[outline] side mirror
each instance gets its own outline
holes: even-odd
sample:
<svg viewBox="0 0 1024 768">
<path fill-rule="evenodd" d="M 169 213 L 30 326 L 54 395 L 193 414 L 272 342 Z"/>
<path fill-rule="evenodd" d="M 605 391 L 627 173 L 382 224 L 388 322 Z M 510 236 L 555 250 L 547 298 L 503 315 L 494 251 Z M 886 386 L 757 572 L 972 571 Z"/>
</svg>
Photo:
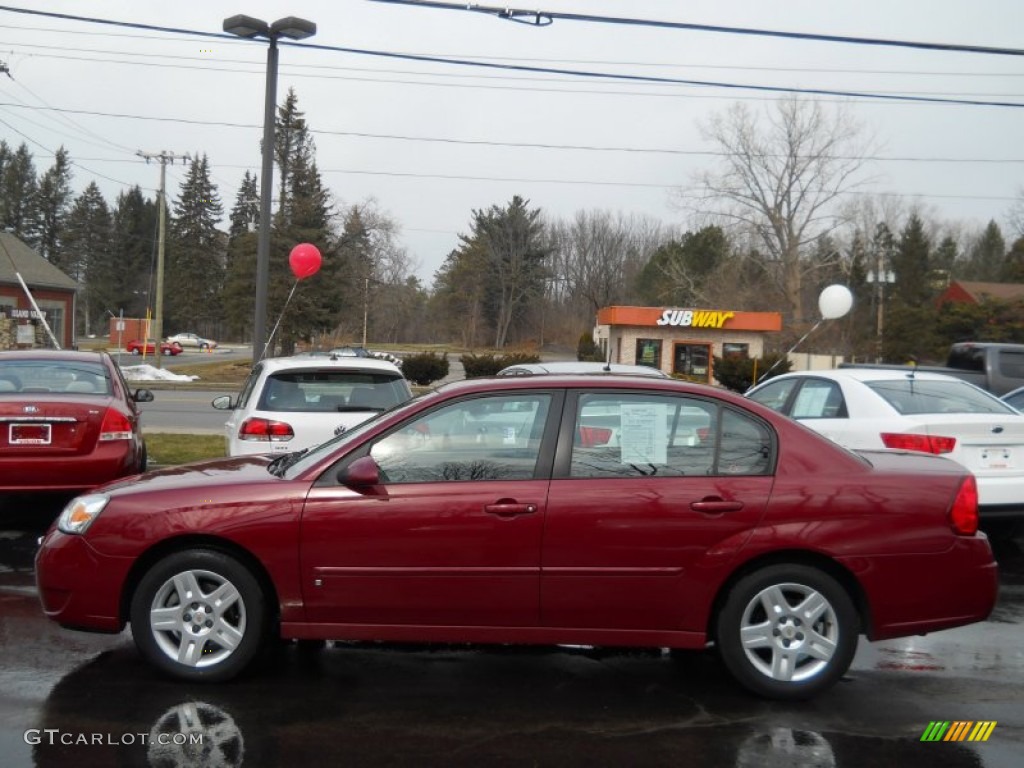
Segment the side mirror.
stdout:
<svg viewBox="0 0 1024 768">
<path fill-rule="evenodd" d="M 380 468 L 374 459 L 368 455 L 354 461 L 346 468 L 339 471 L 337 475 L 337 481 L 343 485 L 356 489 L 367 488 L 380 484 Z"/>
<path fill-rule="evenodd" d="M 210 402 L 213 408 L 221 410 L 232 410 L 235 406 L 230 395 L 223 395 L 215 398 Z"/>
<path fill-rule="evenodd" d="M 154 401 L 154 397 L 153 392 L 147 389 L 139 389 L 134 392 L 132 398 L 133 400 L 140 403 L 145 402 L 150 402 Z"/>
</svg>

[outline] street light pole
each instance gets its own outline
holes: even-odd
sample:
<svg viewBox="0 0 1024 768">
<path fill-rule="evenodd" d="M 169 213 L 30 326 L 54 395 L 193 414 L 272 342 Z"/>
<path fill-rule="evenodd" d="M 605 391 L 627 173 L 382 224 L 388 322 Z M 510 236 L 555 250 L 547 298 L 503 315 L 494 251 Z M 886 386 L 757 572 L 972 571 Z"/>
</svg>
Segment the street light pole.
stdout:
<svg viewBox="0 0 1024 768">
<path fill-rule="evenodd" d="M 268 40 L 265 94 L 264 126 L 262 148 L 261 192 L 259 230 L 258 234 L 253 337 L 253 358 L 256 363 L 265 355 L 267 342 L 266 329 L 269 268 L 271 211 L 273 184 L 273 156 L 275 140 L 275 124 L 276 92 L 278 69 L 278 51 L 277 40 L 282 37 L 295 40 L 307 38 L 317 33 L 315 23 L 295 17 L 286 17 L 269 24 L 262 20 L 243 15 L 237 15 L 224 20 L 223 31 L 248 39 L 263 38 Z"/>
</svg>

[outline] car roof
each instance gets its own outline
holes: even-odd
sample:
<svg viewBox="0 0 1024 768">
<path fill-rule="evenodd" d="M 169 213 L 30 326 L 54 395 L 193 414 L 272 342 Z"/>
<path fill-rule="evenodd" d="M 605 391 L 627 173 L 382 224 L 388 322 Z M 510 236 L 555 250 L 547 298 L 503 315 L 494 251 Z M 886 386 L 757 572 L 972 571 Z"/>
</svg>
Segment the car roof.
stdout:
<svg viewBox="0 0 1024 768">
<path fill-rule="evenodd" d="M 499 376 L 522 374 L 619 374 L 647 376 L 659 378 L 668 378 L 668 375 L 659 369 L 646 366 L 588 361 L 559 361 L 540 363 L 526 363 L 509 366 L 498 372 Z"/>
<path fill-rule="evenodd" d="M 665 377 L 641 376 L 611 373 L 598 376 L 591 374 L 552 374 L 541 376 L 507 376 L 481 377 L 455 381 L 440 385 L 434 391 L 448 393 L 483 394 L 521 390 L 539 390 L 572 388 L 589 389 L 666 391 L 674 393 L 713 397 L 717 399 L 734 403 L 748 410 L 757 405 L 738 394 L 724 388 Z"/>
<path fill-rule="evenodd" d="M 285 370 L 302 369 L 333 369 L 391 373 L 401 375 L 400 369 L 394 364 L 384 360 L 350 356 L 296 355 L 291 357 L 268 358 L 262 361 L 265 371 L 270 374 Z"/>
<path fill-rule="evenodd" d="M 943 381 L 952 381 L 967 384 L 964 380 L 945 374 L 910 369 L 860 368 L 843 368 L 841 369 L 797 371 L 782 374 L 760 382 L 757 386 L 760 387 L 772 381 L 794 378 L 818 377 L 838 381 L 856 381 L 860 382 L 890 380 L 906 380 L 913 374 L 914 380 Z"/>
<path fill-rule="evenodd" d="M 97 362 L 109 357 L 106 352 L 100 351 L 58 350 L 41 348 L 36 349 L 0 351 L 0 360 L 6 359 L 13 360 L 41 360 L 50 359 L 71 362 Z"/>
</svg>

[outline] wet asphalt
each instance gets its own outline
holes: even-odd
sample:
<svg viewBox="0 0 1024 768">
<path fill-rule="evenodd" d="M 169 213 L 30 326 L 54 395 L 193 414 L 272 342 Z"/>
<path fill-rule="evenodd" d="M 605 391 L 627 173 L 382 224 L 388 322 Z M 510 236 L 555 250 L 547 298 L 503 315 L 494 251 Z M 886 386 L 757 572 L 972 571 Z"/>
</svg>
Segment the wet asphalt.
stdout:
<svg viewBox="0 0 1024 768">
<path fill-rule="evenodd" d="M 848 677 L 832 690 L 810 702 L 780 703 L 756 699 L 733 683 L 713 653 L 548 647 L 425 646 L 359 643 L 323 647 L 275 644 L 254 669 L 229 684 L 203 685 L 168 681 L 141 661 L 127 632 L 113 636 L 66 631 L 43 618 L 33 586 L 32 559 L 46 512 L 37 500 L 30 506 L 0 502 L 0 766 L 432 766 L 736 766 L 909 766 L 1007 767 L 1024 765 L 1024 554 L 1021 537 L 996 542 L 1001 572 L 1000 598 L 993 616 L 985 623 L 919 637 L 861 645 Z M 932 721 L 996 722 L 986 742 L 920 741 Z"/>
</svg>

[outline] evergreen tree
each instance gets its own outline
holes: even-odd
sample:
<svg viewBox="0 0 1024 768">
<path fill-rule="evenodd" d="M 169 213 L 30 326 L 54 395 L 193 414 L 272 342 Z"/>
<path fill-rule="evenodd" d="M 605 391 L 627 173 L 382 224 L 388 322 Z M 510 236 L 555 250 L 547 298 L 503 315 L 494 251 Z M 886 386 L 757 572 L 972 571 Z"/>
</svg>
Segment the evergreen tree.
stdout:
<svg viewBox="0 0 1024 768">
<path fill-rule="evenodd" d="M 37 187 L 36 174 L 32 156 L 26 145 L 22 143 L 17 150 L 8 157 L 3 167 L 4 172 L 0 192 L 4 200 L 2 226 L 24 241 L 34 245 L 37 226 Z"/>
<path fill-rule="evenodd" d="M 85 286 L 78 304 L 78 322 L 84 336 L 92 332 L 101 332 L 106 327 L 107 311 L 117 314 L 120 309 L 117 302 L 119 268 L 112 247 L 112 220 L 108 206 L 95 182 L 91 182 L 74 202 L 68 215 L 64 235 L 64 250 L 67 257 L 62 267 L 66 273 Z"/>
<path fill-rule="evenodd" d="M 259 190 L 256 176 L 246 171 L 238 191 L 234 205 L 229 216 L 230 225 L 225 267 L 223 303 L 228 336 L 238 339 L 251 339 L 254 311 L 254 292 L 259 220 Z"/>
<path fill-rule="evenodd" d="M 64 148 L 60 147 L 55 156 L 54 163 L 42 177 L 38 185 L 35 242 L 37 249 L 42 256 L 58 266 L 62 263 L 62 237 L 72 198 L 72 193 L 70 185 L 71 175 L 69 155 Z"/>
<path fill-rule="evenodd" d="M 1024 236 L 1016 240 L 1005 257 L 1000 277 L 1002 281 L 1012 283 L 1024 283 Z"/>
<path fill-rule="evenodd" d="M 1006 253 L 1006 245 L 999 228 L 995 221 L 990 221 L 981 235 L 968 251 L 965 274 L 968 279 L 983 282 L 995 282 L 1000 280 L 1001 274 Z"/>
<path fill-rule="evenodd" d="M 298 339 L 309 340 L 313 335 L 331 331 L 336 326 L 341 305 L 341 286 L 345 281 L 341 271 L 334 238 L 329 225 L 331 214 L 330 194 L 323 186 L 315 160 L 315 146 L 293 90 L 289 91 L 284 103 L 279 107 L 275 151 L 280 173 L 280 204 L 273 226 L 270 252 L 268 298 L 268 334 L 280 317 L 280 325 L 273 343 L 285 354 L 291 354 Z M 286 312 L 282 314 L 295 280 L 289 269 L 288 257 L 295 245 L 305 242 L 316 245 L 323 259 L 320 271 L 297 286 Z"/>
<path fill-rule="evenodd" d="M 471 235 L 460 235 L 463 244 L 459 250 L 479 248 L 484 257 L 488 274 L 487 291 L 487 307 L 494 330 L 495 346 L 501 348 L 505 346 L 518 315 L 530 297 L 541 295 L 546 274 L 546 261 L 549 254 L 546 244 L 539 209 L 529 210 L 528 201 L 516 195 L 504 209 L 493 205 L 487 210 L 474 210 Z"/>
<path fill-rule="evenodd" d="M 935 345 L 934 336 L 937 318 L 937 311 L 932 301 L 935 291 L 931 284 L 930 245 L 919 216 L 911 216 L 901 233 L 898 247 L 892 258 L 892 265 L 896 280 L 890 289 L 892 297 L 885 312 L 885 322 L 883 356 L 887 362 L 904 363 L 911 359 L 928 360 Z"/>
<path fill-rule="evenodd" d="M 164 300 L 164 325 L 169 328 L 196 328 L 202 333 L 209 333 L 222 318 L 220 297 L 223 284 L 225 244 L 215 225 L 223 216 L 223 210 L 216 187 L 211 181 L 208 160 L 205 154 L 191 160 L 188 174 L 181 184 L 174 206 L 165 273 Z"/>
<path fill-rule="evenodd" d="M 716 269 L 724 264 L 730 257 L 731 249 L 728 239 L 720 227 L 710 225 L 695 232 L 686 232 L 681 239 L 668 242 L 657 249 L 640 273 L 637 286 L 642 299 L 654 305 L 671 304 L 686 305 L 707 303 L 708 282 Z"/>
<path fill-rule="evenodd" d="M 144 318 L 153 311 L 158 221 L 158 207 L 155 200 L 144 197 L 140 188 L 136 186 L 119 194 L 113 211 L 112 258 L 117 267 L 113 280 L 112 310 L 116 313 L 123 311 L 126 317 Z"/>
</svg>

